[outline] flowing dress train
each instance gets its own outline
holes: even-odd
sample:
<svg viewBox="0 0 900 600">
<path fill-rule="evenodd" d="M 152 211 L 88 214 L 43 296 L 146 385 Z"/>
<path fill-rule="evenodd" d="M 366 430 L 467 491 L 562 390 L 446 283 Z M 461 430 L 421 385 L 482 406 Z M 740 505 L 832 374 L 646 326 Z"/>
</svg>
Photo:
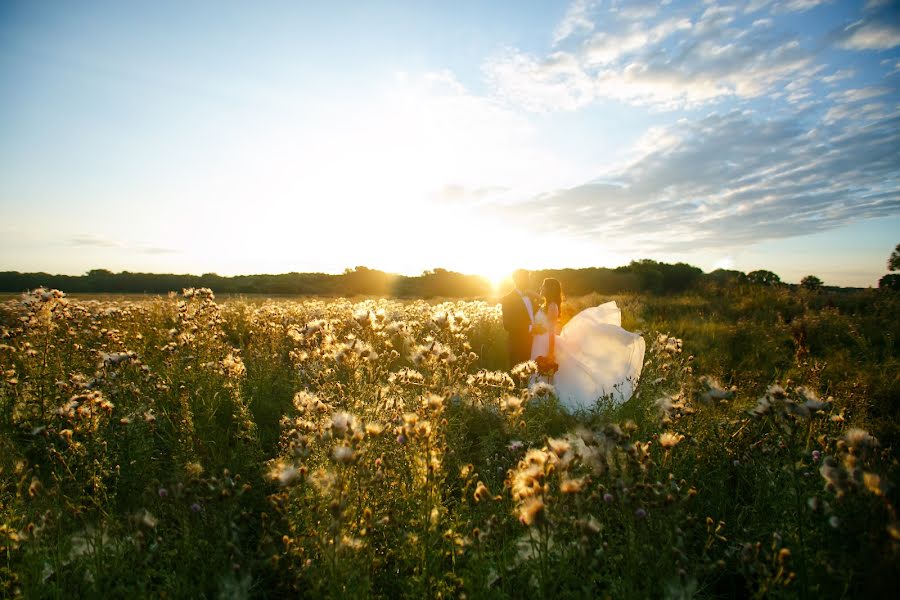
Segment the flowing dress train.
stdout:
<svg viewBox="0 0 900 600">
<path fill-rule="evenodd" d="M 588 308 L 575 315 L 562 329 L 555 341 L 555 355 L 559 368 L 552 381 L 561 405 L 569 411 L 591 408 L 600 398 L 607 398 L 615 404 L 622 404 L 631 397 L 641 373 L 645 351 L 645 342 L 641 335 L 627 331 L 621 327 L 621 312 L 615 302 L 611 301 L 599 306 Z M 546 356 L 549 345 L 549 334 L 536 335 L 532 347 L 532 360 L 538 356 Z M 546 315 L 539 311 L 535 318 L 536 323 L 547 324 Z"/>
</svg>

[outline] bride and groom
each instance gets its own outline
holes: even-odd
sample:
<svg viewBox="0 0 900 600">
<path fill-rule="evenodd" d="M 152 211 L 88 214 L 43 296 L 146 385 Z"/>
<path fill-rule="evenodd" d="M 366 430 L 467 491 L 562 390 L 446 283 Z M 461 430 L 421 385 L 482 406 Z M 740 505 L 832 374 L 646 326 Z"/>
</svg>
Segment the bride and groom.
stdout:
<svg viewBox="0 0 900 600">
<path fill-rule="evenodd" d="M 556 371 L 551 378 L 561 405 L 569 410 L 588 409 L 600 399 L 606 398 L 618 404 L 625 402 L 631 397 L 640 374 L 645 350 L 645 342 L 640 335 L 627 331 L 621 327 L 621 313 L 614 301 L 583 310 L 569 320 L 565 327 L 558 327 L 563 294 L 559 281 L 552 278 L 544 279 L 539 296 L 529 291 L 530 273 L 524 270 L 517 270 L 513 275 L 514 289 L 501 300 L 504 327 L 508 333 L 510 367 L 531 359 Z"/>
</svg>

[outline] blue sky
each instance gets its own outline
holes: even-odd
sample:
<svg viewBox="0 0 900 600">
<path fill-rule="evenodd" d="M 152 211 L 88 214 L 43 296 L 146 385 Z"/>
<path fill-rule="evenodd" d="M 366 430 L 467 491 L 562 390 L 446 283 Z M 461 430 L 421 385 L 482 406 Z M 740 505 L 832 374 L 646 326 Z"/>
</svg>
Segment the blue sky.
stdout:
<svg viewBox="0 0 900 600">
<path fill-rule="evenodd" d="M 900 8 L 893 1 L 781 0 L 662 2 L 598 2 L 308 3 L 284 2 L 1 2 L 0 15 L 0 269 L 78 274 L 93 268 L 138 271 L 245 273 L 342 270 L 359 264 L 407 274 L 438 267 L 498 276 L 513 268 L 616 266 L 638 258 L 689 262 L 705 268 L 771 269 L 790 282 L 812 273 L 835 285 L 875 285 L 900 234 Z"/>
</svg>

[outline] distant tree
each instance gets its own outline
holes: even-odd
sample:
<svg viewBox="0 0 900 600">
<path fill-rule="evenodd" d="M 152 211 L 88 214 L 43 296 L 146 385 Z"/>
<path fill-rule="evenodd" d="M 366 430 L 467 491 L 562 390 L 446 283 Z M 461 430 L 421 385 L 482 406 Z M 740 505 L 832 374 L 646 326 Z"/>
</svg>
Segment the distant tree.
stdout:
<svg viewBox="0 0 900 600">
<path fill-rule="evenodd" d="M 888 260 L 887 267 L 889 271 L 893 271 L 900 270 L 900 243 L 895 248 Z"/>
<path fill-rule="evenodd" d="M 822 280 L 816 276 L 812 275 L 809 275 L 804 277 L 801 281 L 801 286 L 809 290 L 817 290 L 821 288 L 823 284 Z"/>
<path fill-rule="evenodd" d="M 879 288 L 889 290 L 896 291 L 900 291 L 900 274 L 892 273 L 883 276 L 879 281 Z"/>
<path fill-rule="evenodd" d="M 764 270 L 756 270 L 747 274 L 747 277 L 750 282 L 763 285 L 776 285 L 781 283 L 780 277 L 776 274 L 770 271 Z"/>
</svg>

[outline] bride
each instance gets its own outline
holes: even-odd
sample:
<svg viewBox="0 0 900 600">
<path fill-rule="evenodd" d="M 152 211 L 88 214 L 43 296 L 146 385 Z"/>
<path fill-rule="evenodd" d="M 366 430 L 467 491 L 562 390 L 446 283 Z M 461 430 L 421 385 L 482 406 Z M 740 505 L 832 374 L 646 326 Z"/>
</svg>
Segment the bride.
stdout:
<svg viewBox="0 0 900 600">
<path fill-rule="evenodd" d="M 543 301 L 534 318 L 537 333 L 533 336 L 531 359 L 541 363 L 557 363 L 558 369 L 551 379 L 561 405 L 569 411 L 589 408 L 602 398 L 607 398 L 616 404 L 622 404 L 630 398 L 641 372 L 646 344 L 640 335 L 624 330 L 621 326 L 621 313 L 614 301 L 586 309 L 577 314 L 560 330 L 558 326 L 562 297 L 561 287 L 558 279 L 548 278 L 543 281 L 541 292 Z"/>
</svg>

